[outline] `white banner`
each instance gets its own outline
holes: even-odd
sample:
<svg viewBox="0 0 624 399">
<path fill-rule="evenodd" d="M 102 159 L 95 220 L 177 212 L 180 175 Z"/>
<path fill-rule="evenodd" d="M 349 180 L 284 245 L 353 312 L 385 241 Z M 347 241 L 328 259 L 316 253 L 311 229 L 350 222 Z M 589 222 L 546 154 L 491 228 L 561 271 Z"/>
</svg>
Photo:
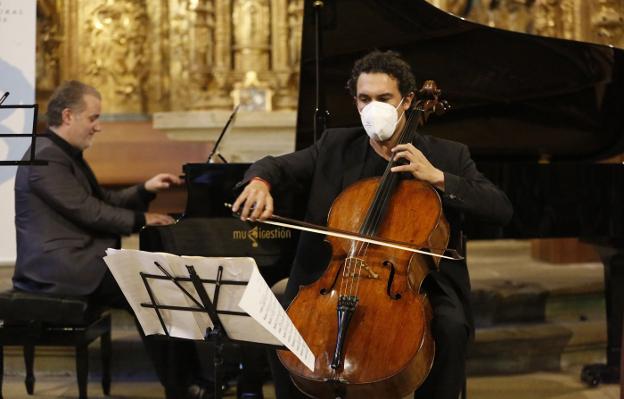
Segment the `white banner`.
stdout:
<svg viewBox="0 0 624 399">
<path fill-rule="evenodd" d="M 36 0 L 0 0 L 0 97 L 6 92 L 10 93 L 3 105 L 33 104 L 35 100 L 35 65 L 36 43 Z M 16 166 L 0 166 L 0 265 L 15 264 L 14 194 L 13 191 Z M 0 109 L 0 133 L 30 133 L 32 129 L 32 112 L 21 109 Z M 20 160 L 30 142 L 20 138 L 0 138 L 0 160 Z"/>
</svg>

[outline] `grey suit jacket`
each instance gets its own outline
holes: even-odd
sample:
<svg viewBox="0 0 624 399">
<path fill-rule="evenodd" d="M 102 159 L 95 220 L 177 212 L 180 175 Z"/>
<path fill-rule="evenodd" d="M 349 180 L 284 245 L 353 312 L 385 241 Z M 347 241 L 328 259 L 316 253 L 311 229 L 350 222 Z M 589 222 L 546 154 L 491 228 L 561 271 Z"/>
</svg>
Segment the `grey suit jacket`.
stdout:
<svg viewBox="0 0 624 399">
<path fill-rule="evenodd" d="M 42 136 L 37 142 L 36 158 L 50 161 L 46 166 L 19 166 L 15 182 L 15 219 L 17 243 L 17 258 L 13 281 L 15 287 L 21 290 L 68 295 L 86 295 L 93 292 L 101 281 L 106 271 L 106 266 L 102 258 L 107 248 L 117 246 L 120 235 L 131 234 L 135 225 L 136 212 L 143 212 L 147 207 L 147 202 L 140 193 L 140 185 L 117 191 L 112 191 L 101 188 L 96 196 L 88 178 L 76 159 L 52 140 Z M 29 149 L 23 159 L 29 159 Z"/>
</svg>

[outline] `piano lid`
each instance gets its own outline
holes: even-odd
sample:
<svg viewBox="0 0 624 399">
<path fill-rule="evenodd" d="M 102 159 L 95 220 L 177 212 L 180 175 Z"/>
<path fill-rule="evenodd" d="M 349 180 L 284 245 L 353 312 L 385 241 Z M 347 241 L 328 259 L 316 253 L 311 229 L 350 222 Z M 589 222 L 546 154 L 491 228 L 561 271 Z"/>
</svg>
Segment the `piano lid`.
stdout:
<svg viewBox="0 0 624 399">
<path fill-rule="evenodd" d="M 373 49 L 398 51 L 412 66 L 418 85 L 427 79 L 434 79 L 453 108 L 444 116 L 431 119 L 423 132 L 469 144 L 475 159 L 536 160 L 545 155 L 554 160 L 593 160 L 624 152 L 624 51 L 606 46 L 537 36 L 496 29 L 463 20 L 436 8 L 423 0 L 327 0 L 323 9 L 322 90 L 329 115 L 328 127 L 355 126 L 361 122 L 345 86 L 354 61 Z M 305 0 L 297 137 L 297 149 L 303 148 L 313 143 L 314 93 L 314 17 L 311 0 Z"/>
</svg>

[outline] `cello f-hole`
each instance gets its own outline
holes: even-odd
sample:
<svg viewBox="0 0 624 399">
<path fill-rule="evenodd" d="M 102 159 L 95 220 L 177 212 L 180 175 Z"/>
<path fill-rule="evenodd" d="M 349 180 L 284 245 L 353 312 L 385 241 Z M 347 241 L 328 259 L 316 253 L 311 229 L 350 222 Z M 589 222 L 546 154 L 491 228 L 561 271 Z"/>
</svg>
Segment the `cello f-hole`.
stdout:
<svg viewBox="0 0 624 399">
<path fill-rule="evenodd" d="M 401 298 L 401 294 L 399 293 L 392 293 L 392 286 L 394 278 L 395 271 L 395 267 L 393 263 L 391 261 L 385 260 L 383 263 L 383 265 L 390 268 L 390 273 L 387 284 L 387 295 L 392 299 L 397 300 Z"/>
<path fill-rule="evenodd" d="M 326 295 L 330 293 L 335 288 L 338 278 L 341 273 L 343 268 L 344 268 L 344 262 L 337 270 L 332 282 L 331 286 L 328 288 L 321 288 L 318 292 L 322 295 Z"/>
</svg>

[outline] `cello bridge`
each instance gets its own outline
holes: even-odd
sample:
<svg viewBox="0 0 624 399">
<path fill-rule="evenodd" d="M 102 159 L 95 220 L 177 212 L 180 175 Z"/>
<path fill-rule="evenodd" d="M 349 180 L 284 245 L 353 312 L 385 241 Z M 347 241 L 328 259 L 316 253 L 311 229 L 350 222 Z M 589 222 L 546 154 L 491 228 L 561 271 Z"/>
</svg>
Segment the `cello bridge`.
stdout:
<svg viewBox="0 0 624 399">
<path fill-rule="evenodd" d="M 345 259 L 344 268 L 344 276 L 348 278 L 352 278 L 359 277 L 362 275 L 361 271 L 364 270 L 368 273 L 365 277 L 372 279 L 379 279 L 379 274 L 374 272 L 372 269 L 363 259 L 355 257 L 349 257 Z"/>
</svg>

